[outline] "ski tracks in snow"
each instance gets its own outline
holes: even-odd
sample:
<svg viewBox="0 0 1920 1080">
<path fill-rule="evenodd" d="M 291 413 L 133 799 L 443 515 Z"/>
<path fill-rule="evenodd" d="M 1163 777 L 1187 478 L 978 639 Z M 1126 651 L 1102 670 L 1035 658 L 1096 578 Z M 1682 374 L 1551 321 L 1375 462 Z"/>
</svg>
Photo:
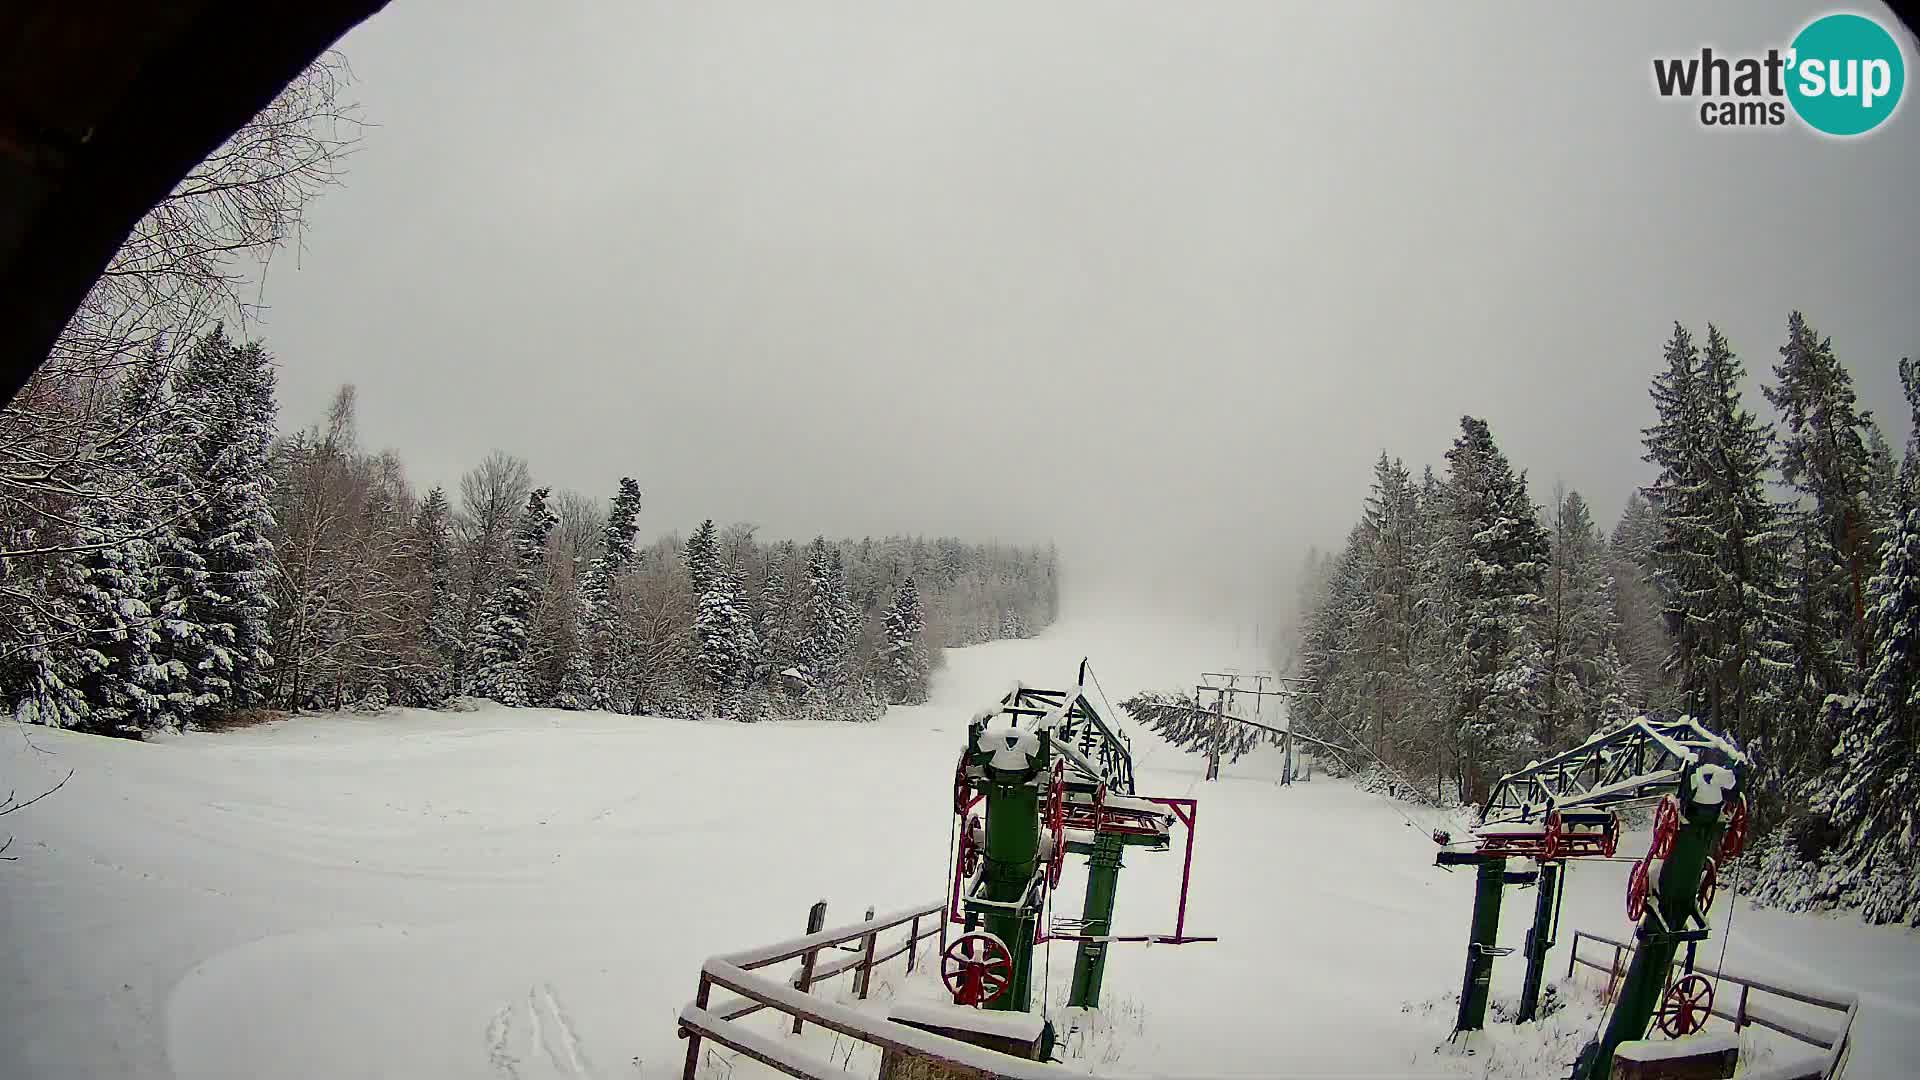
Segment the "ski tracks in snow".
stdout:
<svg viewBox="0 0 1920 1080">
<path fill-rule="evenodd" d="M 591 1080 L 594 1076 L 575 1030 L 551 983 L 542 983 L 529 989 L 524 1000 L 517 1000 L 501 1007 L 487 1024 L 485 1034 L 488 1058 L 497 1075 L 508 1080 Z"/>
</svg>

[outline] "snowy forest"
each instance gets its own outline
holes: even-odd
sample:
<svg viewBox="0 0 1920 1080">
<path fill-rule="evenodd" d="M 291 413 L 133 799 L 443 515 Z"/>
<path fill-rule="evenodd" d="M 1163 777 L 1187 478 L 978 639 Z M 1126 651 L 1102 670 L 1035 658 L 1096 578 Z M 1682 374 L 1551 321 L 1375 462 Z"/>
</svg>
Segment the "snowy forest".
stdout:
<svg viewBox="0 0 1920 1080">
<path fill-rule="evenodd" d="M 356 436 L 352 387 L 341 390 L 323 423 L 283 437 L 276 434 L 273 359 L 258 342 L 234 343 L 216 326 L 173 365 L 160 353 L 120 366 L 110 388 L 91 388 L 108 406 L 74 418 L 110 448 L 45 499 L 16 504 L 6 521 L 7 591 L 19 614 L 9 622 L 0 685 L 17 716 L 32 722 L 119 735 L 171 729 L 253 708 L 319 709 L 439 706 L 466 694 L 507 704 L 750 720 L 796 716 L 866 720 L 893 703 L 923 701 L 941 647 L 1031 635 L 1055 617 L 1057 557 L 1042 549 L 907 538 L 765 543 L 751 526 L 701 523 L 686 536 L 637 543 L 644 510 L 639 483 L 627 477 L 608 501 L 536 484 L 526 462 L 497 451 L 463 476 L 456 497 L 438 488 L 416 494 L 397 455 L 363 450 Z M 42 403 L 72 400 L 72 388 L 42 381 L 5 411 L 11 424 Z"/>
<path fill-rule="evenodd" d="M 1920 364 L 1898 364 L 1915 435 L 1897 455 L 1855 395 L 1852 375 L 1827 339 L 1794 312 L 1762 393 L 1771 416 L 1749 406 L 1746 367 L 1725 335 L 1709 324 L 1704 341 L 1677 324 L 1651 380 L 1651 407 L 1641 446 L 1657 477 L 1631 496 L 1609 532 L 1579 491 L 1555 490 L 1543 508 L 1484 420 L 1465 416 L 1439 471 L 1380 455 L 1362 513 L 1339 552 L 1309 554 L 1289 663 L 1311 695 L 1294 706 L 1299 723 L 1349 735 L 1406 774 L 1425 777 L 1437 794 L 1477 801 L 1496 777 L 1642 715 L 1690 715 L 1743 744 L 1755 762 L 1749 790 L 1765 840 L 1748 859 L 1760 897 L 1792 907 L 1860 906 L 1869 920 L 1920 922 L 1914 858 L 1920 779 L 1913 766 L 1920 718 Z"/>
<path fill-rule="evenodd" d="M 868 719 L 891 702 L 922 701 L 941 648 L 1037 633 L 1057 612 L 1057 559 L 1053 550 L 906 538 L 767 543 L 752 526 L 693 522 L 685 539 L 646 525 L 638 481 L 597 497 L 537 484 L 526 462 L 497 451 L 462 477 L 456 491 L 415 491 L 398 456 L 359 445 L 353 388 L 344 388 L 319 424 L 290 434 L 279 430 L 274 358 L 255 340 L 257 285 L 275 253 L 297 240 L 311 202 L 339 183 L 362 127 L 344 58 L 330 53 L 299 77 L 141 220 L 68 324 L 51 354 L 0 415 L 0 697 L 24 721 L 130 736 L 282 709 L 444 705 L 466 695 L 507 703 L 750 720 L 799 716 Z"/>
</svg>

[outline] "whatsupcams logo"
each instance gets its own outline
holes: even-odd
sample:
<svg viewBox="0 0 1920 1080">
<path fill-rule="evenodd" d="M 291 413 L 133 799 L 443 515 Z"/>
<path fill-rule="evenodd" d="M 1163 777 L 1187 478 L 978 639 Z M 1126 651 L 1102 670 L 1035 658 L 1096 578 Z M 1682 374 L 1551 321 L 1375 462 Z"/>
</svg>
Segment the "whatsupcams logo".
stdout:
<svg viewBox="0 0 1920 1080">
<path fill-rule="evenodd" d="M 1764 55 L 1726 56 L 1704 46 L 1697 55 L 1653 59 L 1654 85 L 1660 96 L 1697 102 L 1699 124 L 1709 127 L 1784 127 L 1790 114 L 1820 134 L 1843 137 L 1867 134 L 1884 124 L 1896 110 L 1904 89 L 1905 59 L 1896 37 L 1873 18 L 1851 13 L 1833 13 L 1814 20 L 1801 29 L 1786 48 L 1769 48 Z"/>
</svg>

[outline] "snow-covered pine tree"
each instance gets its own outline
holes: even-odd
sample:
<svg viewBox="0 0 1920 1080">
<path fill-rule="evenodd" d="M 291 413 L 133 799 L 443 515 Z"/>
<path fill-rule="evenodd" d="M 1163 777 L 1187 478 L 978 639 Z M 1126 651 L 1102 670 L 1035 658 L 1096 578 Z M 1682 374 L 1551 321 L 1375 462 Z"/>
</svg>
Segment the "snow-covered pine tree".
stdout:
<svg viewBox="0 0 1920 1080">
<path fill-rule="evenodd" d="M 203 500 L 200 482 L 193 472 L 202 445 L 201 426 L 205 419 L 185 409 L 176 394 L 170 397 L 163 385 L 158 394 L 172 405 L 156 413 L 156 425 L 151 431 L 152 461 L 145 485 L 149 501 L 158 511 L 148 541 L 150 558 L 145 581 L 145 604 L 155 620 L 159 639 L 151 644 L 153 667 L 147 673 L 150 692 L 147 727 L 164 731 L 184 727 L 198 710 L 198 681 L 189 665 L 207 654 L 208 630 L 193 611 L 193 600 L 205 590 L 208 574 L 205 560 L 196 547 L 190 528 Z"/>
<path fill-rule="evenodd" d="M 736 606 L 744 619 L 738 672 L 734 678 L 738 687 L 732 705 L 738 718 L 748 721 L 764 718 L 766 698 L 757 688 L 767 674 L 766 643 L 759 633 L 757 615 L 765 604 L 758 591 L 764 585 L 765 569 L 761 548 L 753 539 L 754 527 L 738 525 L 728 529 L 722 536 L 720 572 L 729 578 Z"/>
<path fill-rule="evenodd" d="M 1450 506 L 1446 489 L 1429 466 L 1423 472 L 1417 493 L 1411 559 L 1413 578 L 1413 623 L 1409 637 L 1409 670 L 1413 680 L 1416 722 L 1412 734 L 1416 772 L 1432 771 L 1436 804 L 1443 800 L 1443 783 L 1450 762 L 1456 779 L 1456 793 L 1465 792 L 1458 724 L 1452 723 L 1463 690 L 1454 658 L 1462 607 L 1450 569 L 1454 565 L 1455 533 L 1447 520 Z"/>
<path fill-rule="evenodd" d="M 1496 445 L 1486 422 L 1470 416 L 1462 418 L 1462 432 L 1447 454 L 1450 518 L 1459 559 L 1453 569 L 1454 588 L 1461 599 L 1460 651 L 1463 693 L 1456 713 L 1462 729 L 1470 791 L 1477 800 L 1496 776 L 1525 762 L 1539 750 L 1535 727 L 1546 663 L 1533 633 L 1550 546 L 1528 495 L 1524 474 L 1517 474 Z"/>
<path fill-rule="evenodd" d="M 1575 490 L 1560 493 L 1553 516 L 1550 560 L 1538 634 L 1547 663 L 1539 740 L 1543 748 L 1552 753 L 1580 741 L 1620 717 L 1625 708 L 1621 695 L 1619 660 L 1613 645 L 1617 632 L 1613 584 L 1609 571 L 1607 554 L 1583 497 Z"/>
<path fill-rule="evenodd" d="M 622 477 L 604 528 L 602 552 L 581 577 L 576 608 L 575 644 L 562 681 L 558 702 L 561 708 L 590 709 L 614 709 L 622 712 L 632 694 L 617 688 L 611 653 L 616 628 L 612 593 L 613 585 L 632 560 L 642 500 L 637 479 Z"/>
<path fill-rule="evenodd" d="M 1620 661 L 1625 705 L 1630 712 L 1676 715 L 1679 711 L 1676 683 L 1666 663 L 1673 647 L 1663 617 L 1664 599 L 1654 579 L 1656 548 L 1663 534 L 1656 509 L 1639 492 L 1632 492 L 1610 538 L 1608 568 L 1614 582 L 1613 599 L 1618 620 L 1614 645 Z"/>
<path fill-rule="evenodd" d="M 1677 325 L 1667 351 L 1668 367 L 1654 381 L 1653 393 L 1660 421 L 1646 432 L 1647 457 L 1661 468 L 1661 475 L 1645 493 L 1658 509 L 1664 535 L 1655 550 L 1656 578 L 1665 595 L 1668 624 L 1676 641 L 1674 662 L 1686 711 L 1736 738 L 1762 761 L 1763 811 L 1773 812 L 1782 785 L 1777 737 L 1780 686 L 1790 667 L 1789 647 L 1782 639 L 1788 618 L 1782 582 L 1784 545 L 1779 508 L 1767 497 L 1767 475 L 1772 465 L 1772 429 L 1745 407 L 1740 392 L 1745 370 L 1723 335 L 1710 324 L 1706 349 L 1696 350 L 1687 331 Z"/>
<path fill-rule="evenodd" d="M 1357 736 L 1363 726 L 1376 755 L 1385 755 L 1391 746 L 1415 741 L 1411 726 L 1416 680 L 1410 666 L 1415 595 L 1414 552 L 1417 495 L 1405 465 L 1382 452 L 1375 465 L 1374 482 L 1363 509 L 1361 539 L 1367 549 L 1362 590 L 1367 599 L 1354 628 L 1357 652 L 1353 658 L 1363 711 L 1354 728 Z"/>
<path fill-rule="evenodd" d="M 1901 358 L 1898 368 L 1904 395 L 1910 414 L 1909 437 L 1900 468 L 1900 483 L 1902 498 L 1899 508 L 1902 513 L 1920 506 L 1920 364 L 1909 358 Z"/>
<path fill-rule="evenodd" d="M 1868 427 L 1867 446 L 1869 464 L 1868 513 L 1874 524 L 1875 535 L 1882 537 L 1890 534 L 1901 518 L 1902 491 L 1899 476 L 1901 463 L 1876 422 Z"/>
<path fill-rule="evenodd" d="M 637 479 L 623 476 L 612 505 L 604 541 L 603 564 L 597 576 L 590 639 L 593 645 L 593 683 L 590 701 L 593 707 L 625 712 L 631 711 L 633 694 L 630 687 L 623 685 L 615 640 L 619 630 L 612 594 L 613 587 L 634 563 L 639 514 L 644 506 Z"/>
<path fill-rule="evenodd" d="M 1817 634 L 1834 636 L 1846 644 L 1843 667 L 1823 677 L 1825 693 L 1849 692 L 1855 667 L 1864 664 L 1869 645 L 1865 628 L 1865 588 L 1879 545 L 1873 511 L 1875 477 L 1869 442 L 1874 429 L 1869 412 L 1859 409 L 1850 373 L 1835 355 L 1830 340 L 1817 334 L 1797 311 L 1789 315 L 1788 340 L 1779 350 L 1781 359 L 1773 368 L 1776 383 L 1763 391 L 1782 419 L 1779 466 L 1783 479 L 1804 498 L 1800 511 L 1813 519 L 1799 536 L 1803 551 L 1800 586 L 1811 603 L 1807 614 L 1818 622 Z"/>
<path fill-rule="evenodd" d="M 1852 628 L 1845 606 L 1847 594 L 1843 569 L 1833 559 L 1817 514 L 1808 512 L 1794 514 L 1785 524 L 1790 530 L 1783 568 L 1783 601 L 1779 623 L 1791 666 L 1781 674 L 1777 691 L 1779 715 L 1770 767 L 1792 785 L 1813 778 L 1824 768 L 1833 737 L 1830 696 L 1851 694 L 1856 670 L 1849 642 Z"/>
<path fill-rule="evenodd" d="M 1873 643 L 1871 667 L 1862 691 L 1843 715 L 1833 765 L 1813 800 L 1813 815 L 1829 814 L 1831 830 L 1838 842 L 1824 864 L 1828 867 L 1827 899 L 1860 903 L 1867 921 L 1920 923 L 1920 772 L 1914 765 L 1920 758 L 1920 509 L 1910 510 L 1884 546 L 1884 555 L 1869 586 L 1869 632 Z"/>
<path fill-rule="evenodd" d="M 444 489 L 436 486 L 428 492 L 417 512 L 414 524 L 414 550 L 427 579 L 425 623 L 421 631 L 430 665 L 420 694 L 426 702 L 440 703 L 453 693 L 453 668 L 458 649 L 458 598 L 454 589 L 452 510 Z"/>
<path fill-rule="evenodd" d="M 813 689 L 822 690 L 838 685 L 843 680 L 847 623 L 844 610 L 851 605 L 843 601 L 844 574 L 834 570 L 839 551 L 829 549 L 823 538 L 816 537 L 809 549 L 806 570 L 806 592 L 799 645 L 801 668 Z"/>
<path fill-rule="evenodd" d="M 1708 719 L 1711 676 L 1703 675 L 1709 632 L 1714 624 L 1717 540 L 1712 530 L 1711 499 L 1707 474 L 1712 465 L 1705 441 L 1708 421 L 1700 355 L 1689 331 L 1677 322 L 1664 351 L 1665 369 L 1655 375 L 1651 389 L 1657 415 L 1656 423 L 1643 431 L 1646 460 L 1660 468 L 1656 480 L 1643 491 L 1662 530 L 1652 550 L 1653 580 L 1661 595 L 1663 616 L 1673 647 L 1666 666 L 1676 674 L 1682 711 Z"/>
<path fill-rule="evenodd" d="M 1375 577 L 1375 550 L 1365 523 L 1355 523 L 1345 545 L 1327 568 L 1323 596 L 1304 630 L 1301 672 L 1308 694 L 1293 703 L 1293 722 L 1308 730 L 1348 732 L 1352 737 L 1371 742 L 1374 672 L 1364 660 L 1363 642 L 1368 638 L 1376 612 L 1371 588 Z M 1169 715 L 1168 722 L 1177 725 L 1181 722 Z"/>
<path fill-rule="evenodd" d="M 550 489 L 542 486 L 530 492 L 511 544 L 513 559 L 508 580 L 494 595 L 476 631 L 473 648 L 476 662 L 471 693 L 511 706 L 527 704 L 530 678 L 526 663 L 529 641 L 529 624 L 538 603 L 537 591 L 543 575 L 548 538 L 558 518 L 546 505 Z"/>
<path fill-rule="evenodd" d="M 804 575 L 804 601 L 801 612 L 797 650 L 800 670 L 806 675 L 809 684 L 816 686 L 824 682 L 833 658 L 832 634 L 834 621 L 831 582 L 831 564 L 823 537 L 816 537 L 809 547 Z"/>
<path fill-rule="evenodd" d="M 91 709 L 79 686 L 85 675 L 78 667 L 74 642 L 80 632 L 78 618 L 61 596 L 44 597 L 37 605 L 24 607 L 18 614 L 20 645 L 4 673 L 4 682 L 14 703 L 14 715 L 18 721 L 48 726 L 86 729 L 91 720 Z"/>
<path fill-rule="evenodd" d="M 1723 335 L 1710 323 L 1706 348 L 1701 353 L 1708 458 L 1706 524 L 1714 544 L 1712 605 L 1707 674 L 1711 677 L 1706 713 L 1715 727 L 1729 732 L 1763 763 L 1761 769 L 1777 778 L 1791 766 L 1778 747 L 1780 684 L 1789 671 L 1791 647 L 1782 638 L 1785 615 L 1784 560 L 1786 541 L 1779 508 L 1767 493 L 1767 477 L 1772 465 L 1773 429 L 1744 406 L 1742 396 L 1743 367 Z"/>
<path fill-rule="evenodd" d="M 175 381 L 180 408 L 199 419 L 192 474 L 198 484 L 199 506 L 186 518 L 181 532 L 206 569 L 199 591 L 187 597 L 187 620 L 204 628 L 204 643 L 198 655 L 183 656 L 192 686 L 195 709 L 242 708 L 265 702 L 270 692 L 271 636 L 268 620 L 273 607 L 270 585 L 273 564 L 270 453 L 275 433 L 274 373 L 270 357 L 257 342 L 234 346 L 217 326 L 191 350 Z"/>
<path fill-rule="evenodd" d="M 694 628 L 698 644 L 693 663 L 704 689 L 713 695 L 716 704 L 724 704 L 730 691 L 737 691 L 743 684 L 751 657 L 758 651 L 750 618 L 739 599 L 739 584 L 730 568 L 716 567 L 700 600 Z"/>
<path fill-rule="evenodd" d="M 694 594 L 698 596 L 703 595 L 711 586 L 719 564 L 718 532 L 713 519 L 705 519 L 686 541 L 685 559 Z"/>
<path fill-rule="evenodd" d="M 859 609 L 852 595 L 843 553 L 837 544 L 832 551 L 828 578 L 830 593 L 830 628 L 828 634 L 832 657 L 831 664 L 839 669 L 838 679 L 845 680 L 854 674 L 849 670 L 861 628 L 861 617 Z"/>
<path fill-rule="evenodd" d="M 78 687 L 89 703 L 86 730 L 129 736 L 178 722 L 171 709 L 174 671 L 156 657 L 161 621 L 149 607 L 155 571 L 155 538 L 170 543 L 177 529 L 178 497 L 153 486 L 162 478 L 162 457 L 175 449 L 166 445 L 174 412 L 165 390 L 169 367 L 159 356 L 152 355 L 128 368 L 113 421 L 124 448 L 112 465 L 116 475 L 99 498 L 80 502 L 75 514 L 79 527 L 74 538 L 85 551 L 69 569 L 70 602 L 82 635 L 71 644 L 81 676 Z"/>
<path fill-rule="evenodd" d="M 798 648 L 796 589 L 793 578 L 796 550 L 792 541 L 782 541 L 771 549 L 757 598 L 755 621 L 756 635 L 761 644 L 760 663 L 756 676 L 758 680 L 777 679 L 784 672 L 802 663 Z"/>
<path fill-rule="evenodd" d="M 908 577 L 896 592 L 884 615 L 884 640 L 877 667 L 890 704 L 920 704 L 927 698 L 932 667 L 932 655 L 924 639 L 925 620 L 914 578 Z"/>
</svg>

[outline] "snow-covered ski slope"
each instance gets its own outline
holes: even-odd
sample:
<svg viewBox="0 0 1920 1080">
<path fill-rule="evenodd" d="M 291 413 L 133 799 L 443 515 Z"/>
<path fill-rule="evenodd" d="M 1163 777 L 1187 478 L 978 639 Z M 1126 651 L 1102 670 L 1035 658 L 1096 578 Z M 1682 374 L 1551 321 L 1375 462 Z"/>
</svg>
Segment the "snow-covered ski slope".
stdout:
<svg viewBox="0 0 1920 1080">
<path fill-rule="evenodd" d="M 0 1078 L 157 1077 L 191 1080 L 677 1076 L 682 1048 L 672 1025 L 705 956 L 796 935 L 812 900 L 827 897 L 831 924 L 937 897 L 942 890 L 953 762 L 966 718 L 1016 680 L 1062 685 L 1088 653 L 1109 697 L 1191 684 L 1198 671 L 1259 659 L 1237 653 L 1234 633 L 1156 619 L 1069 621 L 1036 640 L 953 651 L 930 705 L 896 710 L 876 725 L 733 725 L 524 710 L 307 717 L 248 731 L 135 744 L 12 728 L 0 752 L 5 784 L 23 791 L 73 770 L 65 790 L 0 824 L 19 838 L 0 872 Z M 1106 1070 L 1282 1076 L 1552 1076 L 1595 1019 L 1577 1004 L 1550 1021 L 1558 1046 L 1495 1031 L 1472 1055 L 1444 1047 L 1464 948 L 1473 881 L 1432 868 L 1431 816 L 1323 779 L 1282 789 L 1269 751 L 1229 766 L 1221 783 L 1199 783 L 1199 762 L 1139 734 L 1142 792 L 1202 798 L 1189 931 L 1222 936 L 1219 944 L 1119 948 L 1108 970 L 1105 1018 L 1079 1062 Z M 1866 998 L 1851 1077 L 1905 1077 L 1920 1069 L 1920 939 L 1911 932 L 1741 908 L 1735 918 L 1731 966 L 1859 990 Z M 1129 854 L 1116 917 L 1119 932 L 1171 930 L 1180 859 L 1171 852 Z M 1573 874 L 1565 925 L 1623 935 L 1622 866 L 1579 866 Z M 1533 894 L 1509 892 L 1502 943 L 1520 944 Z M 1519 956 L 1499 963 L 1496 995 L 1518 995 Z M 1054 983 L 1064 983 L 1072 953 L 1061 944 L 1050 959 Z M 1062 896 L 1078 902 L 1078 873 L 1071 869 Z M 881 992 L 927 993 L 890 978 Z"/>
</svg>

